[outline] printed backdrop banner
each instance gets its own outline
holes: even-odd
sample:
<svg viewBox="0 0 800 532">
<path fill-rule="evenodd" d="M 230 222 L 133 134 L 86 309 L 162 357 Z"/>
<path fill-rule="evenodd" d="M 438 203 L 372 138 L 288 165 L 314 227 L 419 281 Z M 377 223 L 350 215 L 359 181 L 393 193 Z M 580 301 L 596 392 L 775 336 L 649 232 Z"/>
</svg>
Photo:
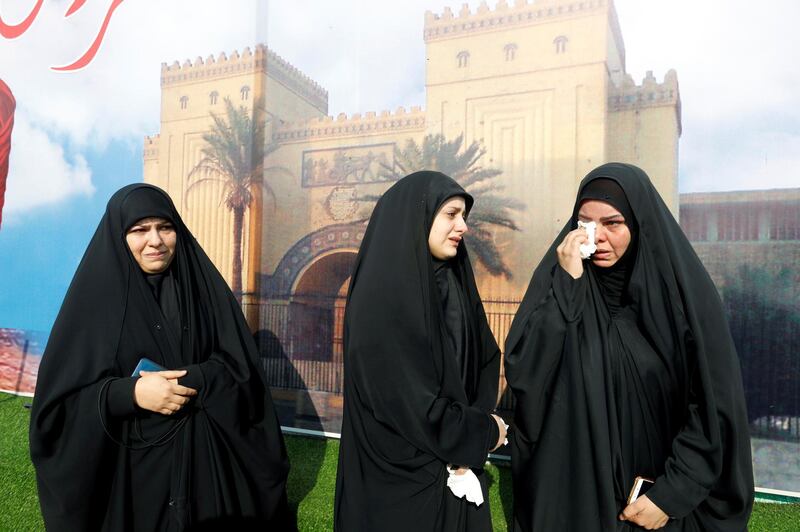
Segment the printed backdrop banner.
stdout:
<svg viewBox="0 0 800 532">
<path fill-rule="evenodd" d="M 800 492 L 800 190 L 797 177 L 800 166 L 800 72 L 783 51 L 800 48 L 799 4 L 793 0 L 776 0 L 763 10 L 744 0 L 641 2 L 634 0 L 535 0 L 456 3 L 451 0 L 270 2 L 261 0 L 77 1 L 0 2 L 0 328 L 0 390 L 32 394 L 40 356 L 64 295 L 111 194 L 128 182 L 149 182 L 167 190 L 191 230 L 238 297 L 261 352 L 263 368 L 284 426 L 337 433 L 341 429 L 345 297 L 352 267 L 375 200 L 395 181 L 418 168 L 438 169 L 459 180 L 476 199 L 467 239 L 490 326 L 501 346 L 535 266 L 570 213 L 578 182 L 589 170 L 607 161 L 625 161 L 643 167 L 676 217 L 719 289 L 741 361 L 758 486 Z M 498 406 L 510 421 L 514 400 L 507 392 Z"/>
</svg>

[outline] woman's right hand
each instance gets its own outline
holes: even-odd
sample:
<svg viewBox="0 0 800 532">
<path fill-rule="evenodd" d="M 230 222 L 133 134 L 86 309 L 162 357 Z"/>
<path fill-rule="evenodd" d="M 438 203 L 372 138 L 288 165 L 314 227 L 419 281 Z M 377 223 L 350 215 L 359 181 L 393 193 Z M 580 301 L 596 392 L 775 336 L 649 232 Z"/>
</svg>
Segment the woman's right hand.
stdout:
<svg viewBox="0 0 800 532">
<path fill-rule="evenodd" d="M 503 445 L 506 441 L 507 433 L 506 425 L 502 418 L 494 414 L 490 414 L 497 424 L 499 429 L 499 435 L 497 443 L 490 451 L 490 452 L 495 450 Z"/>
<path fill-rule="evenodd" d="M 575 279 L 580 278 L 584 271 L 579 249 L 580 245 L 588 243 L 588 236 L 586 232 L 583 228 L 578 228 L 568 233 L 557 249 L 558 260 L 561 267 Z"/>
<path fill-rule="evenodd" d="M 136 403 L 140 408 L 165 415 L 171 415 L 178 411 L 190 401 L 191 397 L 197 394 L 196 390 L 178 384 L 178 379 L 186 374 L 186 370 L 167 370 L 155 372 L 141 371 L 140 376 L 135 385 L 134 392 L 134 398 Z"/>
</svg>

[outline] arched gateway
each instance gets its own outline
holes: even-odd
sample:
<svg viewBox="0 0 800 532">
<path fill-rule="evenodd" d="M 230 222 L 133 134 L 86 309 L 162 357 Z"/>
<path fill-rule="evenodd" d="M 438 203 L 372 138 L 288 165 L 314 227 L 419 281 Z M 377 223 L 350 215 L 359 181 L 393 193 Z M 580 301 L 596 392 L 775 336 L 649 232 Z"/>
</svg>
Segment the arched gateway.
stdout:
<svg viewBox="0 0 800 532">
<path fill-rule="evenodd" d="M 310 390 L 341 393 L 342 335 L 345 297 L 352 269 L 365 228 L 364 223 L 327 226 L 306 236 L 293 245 L 280 261 L 274 275 L 263 278 L 259 314 L 262 353 L 269 359 L 280 359 L 291 362 L 298 375 L 294 378 L 285 377 L 278 373 L 270 376 L 271 385 L 291 388 L 302 386 Z M 290 382 L 300 377 L 304 383 Z M 276 365 L 268 361 L 266 366 Z"/>
</svg>

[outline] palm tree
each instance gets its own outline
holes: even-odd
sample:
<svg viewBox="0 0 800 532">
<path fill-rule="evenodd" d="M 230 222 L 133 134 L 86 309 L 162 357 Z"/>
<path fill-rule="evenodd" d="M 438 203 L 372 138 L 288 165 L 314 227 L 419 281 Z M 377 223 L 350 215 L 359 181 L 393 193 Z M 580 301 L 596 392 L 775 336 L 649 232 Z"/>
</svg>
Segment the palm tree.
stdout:
<svg viewBox="0 0 800 532">
<path fill-rule="evenodd" d="M 513 275 L 502 258 L 493 240 L 493 233 L 498 226 L 517 231 L 520 229 L 513 219 L 511 211 L 520 211 L 526 209 L 522 202 L 496 194 L 504 188 L 491 180 L 502 174 L 502 170 L 494 168 L 483 168 L 479 163 L 486 151 L 477 140 L 462 150 L 463 134 L 448 142 L 442 134 L 425 135 L 421 146 L 413 139 L 408 139 L 403 149 L 395 148 L 393 166 L 384 165 L 384 177 L 394 181 L 417 170 L 436 170 L 450 176 L 475 198 L 475 204 L 469 215 L 469 243 L 476 259 L 492 276 L 503 275 L 509 280 Z M 365 196 L 359 199 L 367 201 L 377 201 L 377 196 Z"/>
<path fill-rule="evenodd" d="M 200 176 L 187 187 L 187 193 L 202 183 L 214 182 L 223 184 L 223 191 L 221 201 L 233 214 L 233 238 L 232 291 L 241 302 L 242 290 L 242 243 L 244 214 L 254 201 L 254 192 L 261 188 L 274 198 L 274 193 L 263 178 L 265 156 L 276 149 L 276 144 L 265 145 L 265 121 L 252 118 L 246 107 L 236 108 L 229 98 L 225 98 L 226 118 L 211 112 L 213 123 L 211 130 L 202 136 L 207 145 L 202 150 L 202 159 L 190 170 L 189 177 Z"/>
</svg>

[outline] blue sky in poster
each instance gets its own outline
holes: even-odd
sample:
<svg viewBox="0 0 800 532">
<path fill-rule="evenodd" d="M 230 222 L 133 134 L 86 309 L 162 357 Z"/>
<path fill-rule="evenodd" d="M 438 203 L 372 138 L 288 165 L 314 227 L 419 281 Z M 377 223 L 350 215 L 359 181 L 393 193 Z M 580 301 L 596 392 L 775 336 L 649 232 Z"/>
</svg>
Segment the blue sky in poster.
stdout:
<svg viewBox="0 0 800 532">
<path fill-rule="evenodd" d="M 0 39 L 0 77 L 10 85 L 19 101 L 6 203 L 0 238 L 0 327 L 49 330 L 64 293 L 110 194 L 124 183 L 141 180 L 141 145 L 143 136 L 158 132 L 160 64 L 265 43 L 329 91 L 330 115 L 424 105 L 424 45 L 421 33 L 426 9 L 440 14 L 446 5 L 458 13 L 462 0 L 341 1 L 173 0 L 126 0 L 116 11 L 97 57 L 84 71 L 59 75 L 48 68 L 73 61 L 91 42 L 111 0 L 92 0 L 69 19 L 62 18 L 70 1 L 48 0 L 28 32 L 13 41 Z M 800 70 L 790 56 L 800 48 L 800 34 L 793 26 L 800 17 L 800 3 L 790 0 L 755 3 L 742 0 L 666 1 L 616 0 L 627 53 L 627 69 L 638 83 L 649 69 L 660 81 L 667 69 L 676 68 L 681 86 L 684 130 L 680 150 L 680 190 L 687 191 L 745 189 L 799 186 L 800 146 Z M 19 22 L 34 3 L 0 0 L 0 14 L 6 22 Z M 474 11 L 480 2 L 468 2 Z"/>
<path fill-rule="evenodd" d="M 88 151 L 87 160 L 96 184 L 94 193 L 88 196 L 79 196 L 72 200 L 60 202 L 25 213 L 0 230 L 0 249 L 4 257 L 0 272 L 0 326 L 47 332 L 55 319 L 66 289 L 111 195 L 123 185 L 141 180 L 142 162 L 139 151 L 131 151 L 130 146 L 113 141 L 101 152 Z"/>
</svg>

